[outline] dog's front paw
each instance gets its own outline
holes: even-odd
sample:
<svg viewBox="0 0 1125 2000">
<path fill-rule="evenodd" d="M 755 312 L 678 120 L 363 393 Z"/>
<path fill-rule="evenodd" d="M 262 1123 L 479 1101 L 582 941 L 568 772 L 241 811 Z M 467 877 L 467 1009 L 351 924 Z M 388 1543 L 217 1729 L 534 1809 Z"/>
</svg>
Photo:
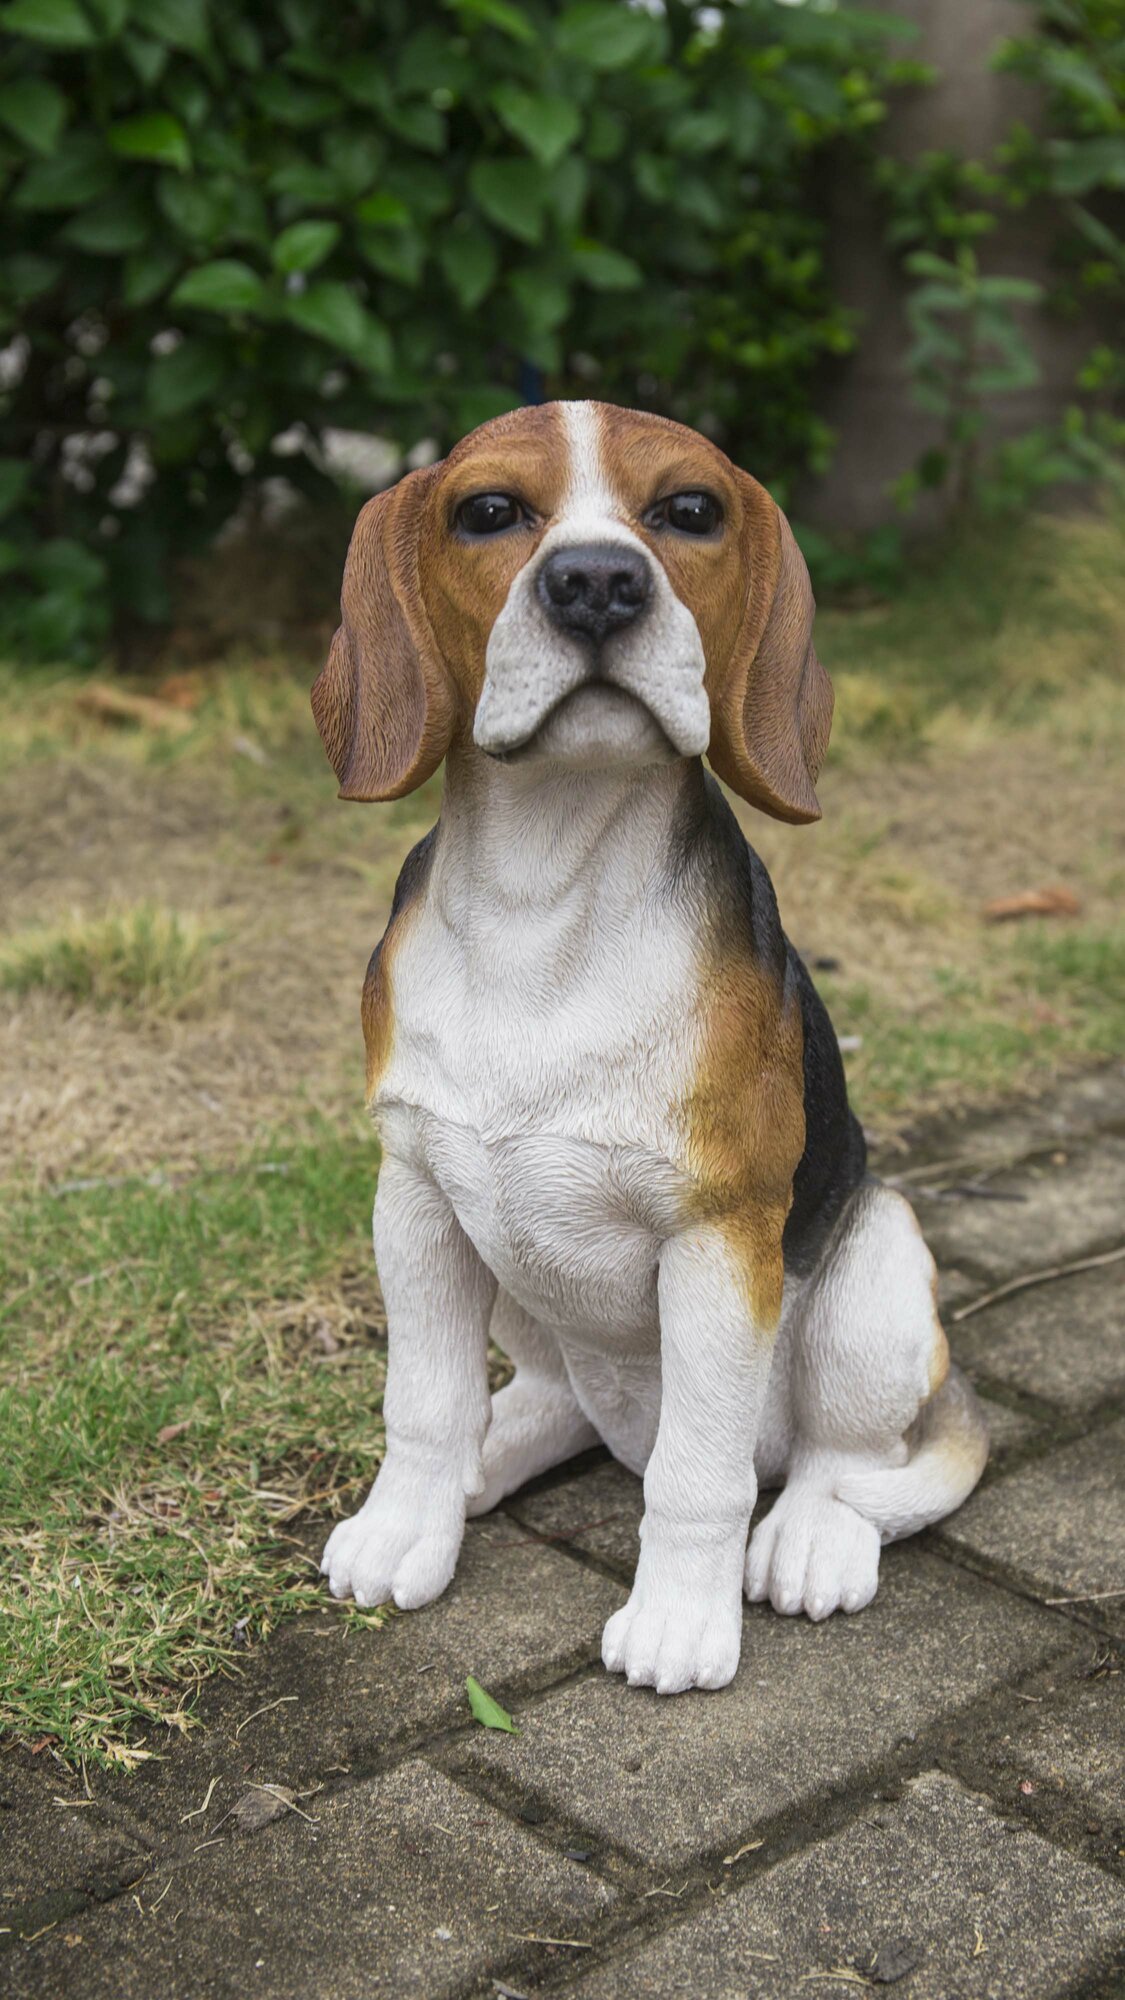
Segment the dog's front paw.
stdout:
<svg viewBox="0 0 1125 2000">
<path fill-rule="evenodd" d="M 624 1673 L 631 1686 L 652 1686 L 660 1694 L 678 1693 L 693 1687 L 715 1690 L 731 1681 L 738 1666 L 741 1640 L 740 1602 L 737 1595 L 720 1597 L 650 1596 L 635 1589 L 626 1605 L 609 1619 L 603 1631 L 602 1659 L 608 1671 Z"/>
<path fill-rule="evenodd" d="M 777 1611 L 787 1615 L 803 1612 L 816 1622 L 838 1609 L 853 1613 L 869 1604 L 876 1593 L 881 1543 L 877 1529 L 850 1506 L 825 1493 L 796 1487 L 787 1488 L 753 1533 L 746 1559 L 744 1589 L 750 1601 L 769 1600 Z"/>
<path fill-rule="evenodd" d="M 464 1497 L 460 1487 L 443 1493 L 417 1491 L 412 1481 L 386 1477 L 390 1467 L 382 1472 L 362 1510 L 337 1524 L 326 1545 L 320 1568 L 335 1598 L 351 1596 L 361 1608 L 393 1601 L 401 1609 L 417 1609 L 438 1597 L 453 1577 L 464 1529 Z"/>
</svg>

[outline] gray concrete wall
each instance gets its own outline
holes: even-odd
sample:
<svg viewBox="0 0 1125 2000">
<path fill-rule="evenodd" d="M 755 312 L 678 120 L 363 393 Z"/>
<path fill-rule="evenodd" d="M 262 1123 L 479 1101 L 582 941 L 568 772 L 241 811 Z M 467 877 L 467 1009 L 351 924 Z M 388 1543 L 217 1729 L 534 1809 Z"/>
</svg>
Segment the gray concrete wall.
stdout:
<svg viewBox="0 0 1125 2000">
<path fill-rule="evenodd" d="M 938 426 L 915 406 L 905 365 L 910 336 L 904 310 L 907 287 L 883 243 L 884 213 L 868 190 L 845 180 L 836 189 L 831 265 L 838 295 L 863 319 L 860 346 L 841 366 L 821 406 L 839 436 L 835 460 L 827 473 L 803 485 L 794 508 L 800 517 L 830 529 L 868 528 L 895 515 L 886 489 L 938 438 Z M 989 66 L 989 54 L 1001 38 L 1027 31 L 1034 14 L 1017 0 L 879 0 L 886 10 L 914 23 L 919 33 L 911 51 L 940 73 L 934 86 L 903 94 L 883 127 L 882 145 L 891 156 L 907 162 L 930 150 L 955 150 L 969 157 L 986 157 L 1015 119 L 1037 123 L 1037 95 L 1015 77 L 996 74 Z M 1035 311 L 1026 321 L 1041 370 L 1040 384 L 1025 392 L 998 398 L 990 417 L 994 437 L 1014 435 L 1061 411 L 1071 397 L 1074 372 L 1092 342 L 1088 327 L 1064 326 Z M 1004 221 L 980 246 L 981 263 L 990 272 L 1048 278 L 1046 218 L 1027 211 Z"/>
</svg>

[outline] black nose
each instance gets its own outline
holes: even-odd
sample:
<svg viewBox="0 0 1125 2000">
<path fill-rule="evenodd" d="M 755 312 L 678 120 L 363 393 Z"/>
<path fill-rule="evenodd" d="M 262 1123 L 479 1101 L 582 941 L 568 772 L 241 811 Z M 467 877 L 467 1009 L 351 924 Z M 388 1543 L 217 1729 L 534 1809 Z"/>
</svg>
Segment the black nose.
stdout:
<svg viewBox="0 0 1125 2000">
<path fill-rule="evenodd" d="M 651 580 L 647 558 L 639 551 L 614 544 L 592 544 L 556 551 L 541 566 L 537 585 L 540 598 L 551 620 L 563 630 L 584 635 L 599 643 L 611 632 L 631 623 L 643 610 L 650 596 Z"/>
</svg>

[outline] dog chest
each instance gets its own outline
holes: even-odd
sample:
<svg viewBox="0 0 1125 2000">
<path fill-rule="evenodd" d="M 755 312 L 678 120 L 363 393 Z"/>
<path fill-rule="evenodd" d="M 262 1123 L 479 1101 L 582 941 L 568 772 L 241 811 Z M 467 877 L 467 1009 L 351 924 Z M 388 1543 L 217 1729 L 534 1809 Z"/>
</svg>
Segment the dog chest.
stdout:
<svg viewBox="0 0 1125 2000">
<path fill-rule="evenodd" d="M 496 953 L 494 978 L 484 978 L 425 913 L 396 949 L 389 1003 L 394 1018 L 389 1054 L 372 1101 L 387 1147 L 410 1152 L 444 1189 L 467 1233 L 499 1280 L 532 1312 L 557 1324 L 654 1324 L 656 1268 L 661 1243 L 683 1222 L 687 1191 L 676 1110 L 689 1057 L 691 958 L 673 939 L 655 953 L 641 934 L 603 942 L 583 968 L 571 953 L 566 964 Z"/>
</svg>

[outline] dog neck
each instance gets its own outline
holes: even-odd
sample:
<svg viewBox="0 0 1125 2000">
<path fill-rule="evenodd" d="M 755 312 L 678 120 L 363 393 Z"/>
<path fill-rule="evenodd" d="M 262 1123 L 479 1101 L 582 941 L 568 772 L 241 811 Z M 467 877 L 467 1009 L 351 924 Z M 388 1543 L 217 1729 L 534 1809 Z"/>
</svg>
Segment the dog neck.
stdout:
<svg viewBox="0 0 1125 2000">
<path fill-rule="evenodd" d="M 619 933 L 654 892 L 674 881 L 693 802 L 705 782 L 699 758 L 639 768 L 574 769 L 540 760 L 499 762 L 464 744 L 449 752 L 432 887 L 445 922 L 467 946 L 475 941 L 495 953 L 499 924 L 504 924 L 504 956 L 509 958 L 518 938 L 552 958 L 581 947 L 582 938 Z"/>
</svg>

